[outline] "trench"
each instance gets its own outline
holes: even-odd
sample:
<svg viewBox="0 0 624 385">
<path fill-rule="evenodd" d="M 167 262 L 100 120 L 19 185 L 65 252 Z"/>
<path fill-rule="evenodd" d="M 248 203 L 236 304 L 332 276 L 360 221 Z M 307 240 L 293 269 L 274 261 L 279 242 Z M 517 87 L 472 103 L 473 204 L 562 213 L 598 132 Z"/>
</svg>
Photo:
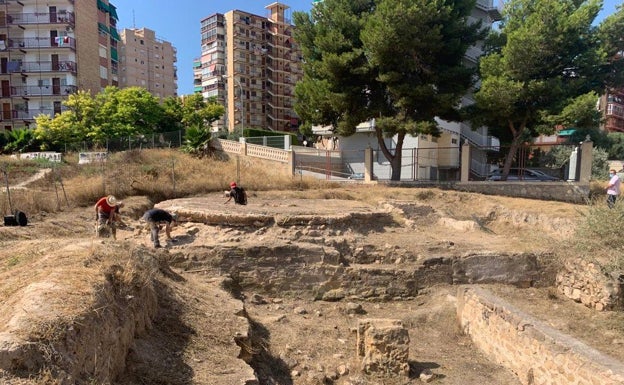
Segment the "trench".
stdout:
<svg viewBox="0 0 624 385">
<path fill-rule="evenodd" d="M 248 304 L 251 296 L 300 298 L 308 301 L 328 303 L 343 303 L 356 300 L 368 303 L 383 303 L 409 301 L 424 295 L 431 286 L 442 285 L 488 284 L 495 283 L 524 287 L 553 285 L 555 272 L 548 265 L 549 255 L 525 253 L 502 254 L 498 253 L 474 253 L 466 255 L 432 256 L 424 259 L 402 255 L 401 263 L 397 264 L 395 259 L 373 245 L 354 246 L 344 242 L 322 245 L 300 243 L 242 248 L 237 246 L 216 246 L 199 250 L 190 250 L 184 257 L 172 262 L 172 266 L 182 272 L 201 271 L 208 275 L 218 275 L 230 277 L 233 283 L 227 288 L 235 298 L 240 298 Z M 267 326 L 247 314 L 250 327 L 248 338 L 236 341 L 241 350 L 239 357 L 252 367 L 257 376 L 259 385 L 294 383 L 289 366 L 281 357 L 271 352 L 271 336 Z M 410 376 L 417 378 L 428 365 L 412 361 Z M 327 376 L 318 380 L 326 384 L 338 383 L 337 379 Z"/>
<path fill-rule="evenodd" d="M 502 284 L 521 288 L 554 286 L 558 267 L 552 264 L 552 255 L 527 253 L 477 253 L 439 256 L 381 264 L 376 262 L 387 257 L 372 245 L 353 247 L 340 243 L 333 248 L 310 245 L 259 246 L 248 248 L 219 246 L 190 255 L 175 267 L 183 270 L 194 269 L 200 266 L 214 274 L 224 274 L 232 278 L 236 289 L 233 293 L 247 301 L 250 295 L 271 296 L 284 296 L 328 303 L 337 303 L 357 300 L 367 303 L 386 303 L 408 301 L 427 295 L 429 288 L 439 285 L 457 286 L 458 301 L 456 318 L 462 333 L 472 340 L 475 348 L 484 353 L 492 364 L 504 367 L 522 384 L 545 383 L 567 385 L 572 378 L 583 383 L 619 384 L 624 378 L 624 364 L 551 327 L 480 288 L 484 284 Z M 252 367 L 257 376 L 259 385 L 295 383 L 287 361 L 271 352 L 271 335 L 268 326 L 248 315 L 250 326 L 249 338 L 240 344 L 241 358 Z M 415 379 L 433 363 L 410 361 L 410 378 Z M 339 378 L 326 375 L 315 379 L 324 384 L 338 384 Z"/>
</svg>

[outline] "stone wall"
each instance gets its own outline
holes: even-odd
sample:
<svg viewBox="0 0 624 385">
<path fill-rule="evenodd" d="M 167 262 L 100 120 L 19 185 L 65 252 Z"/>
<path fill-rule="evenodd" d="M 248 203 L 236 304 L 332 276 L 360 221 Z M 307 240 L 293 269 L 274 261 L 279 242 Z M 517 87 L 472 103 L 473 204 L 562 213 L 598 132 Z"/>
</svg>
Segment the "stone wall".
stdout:
<svg viewBox="0 0 624 385">
<path fill-rule="evenodd" d="M 575 203 L 585 203 L 589 196 L 589 184 L 585 183 L 571 182 L 526 182 L 480 181 L 478 182 L 463 182 L 453 183 L 452 186 L 446 186 L 458 191 L 474 192 L 483 194 L 535 199 L 559 201 Z"/>
<path fill-rule="evenodd" d="M 465 333 L 470 336 L 476 346 L 483 351 L 488 358 L 506 367 L 515 373 L 523 385 L 543 384 L 554 385 L 587 384 L 615 385 L 624 383 L 624 364 L 600 352 L 569 336 L 559 332 L 540 321 L 522 312 L 483 289 L 462 287 L 458 291 L 457 313 L 460 326 Z"/>
<path fill-rule="evenodd" d="M 608 275 L 603 272 L 599 265 L 579 258 L 567 260 L 564 265 L 564 269 L 556 276 L 556 286 L 559 292 L 565 296 L 588 307 L 601 311 L 606 310 L 612 310 L 616 308 L 621 308 L 622 282 L 620 274 Z"/>
<path fill-rule="evenodd" d="M 335 301 L 345 298 L 390 299 L 408 298 L 418 295 L 422 289 L 437 284 L 499 283 L 516 285 L 520 287 L 539 286 L 553 286 L 556 274 L 549 270 L 540 256 L 533 254 L 475 254 L 451 257 L 432 257 L 419 262 L 396 262 L 390 266 L 374 263 L 363 265 L 361 259 L 355 260 L 350 251 L 340 251 L 325 245 L 301 245 L 285 244 L 270 247 L 260 246 L 251 248 L 229 247 L 218 247 L 200 250 L 196 253 L 190 253 L 182 260 L 173 262 L 176 266 L 187 269 L 214 269 L 215 274 L 227 274 L 233 277 L 243 289 L 271 294 L 288 294 L 310 296 L 320 299 Z"/>
</svg>

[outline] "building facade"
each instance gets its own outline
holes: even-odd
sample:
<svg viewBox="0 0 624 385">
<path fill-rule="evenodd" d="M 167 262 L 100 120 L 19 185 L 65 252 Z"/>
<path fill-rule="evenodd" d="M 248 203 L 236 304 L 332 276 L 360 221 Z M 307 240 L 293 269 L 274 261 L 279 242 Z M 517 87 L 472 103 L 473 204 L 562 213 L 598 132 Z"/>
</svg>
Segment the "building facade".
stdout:
<svg viewBox="0 0 624 385">
<path fill-rule="evenodd" d="M 604 95 L 601 96 L 597 106 L 601 112 L 603 118 L 602 129 L 607 132 L 624 132 L 624 89 L 620 90 L 607 90 Z"/>
<path fill-rule="evenodd" d="M 32 127 L 36 116 L 40 114 L 54 115 L 63 111 L 62 101 L 79 89 L 96 93 L 108 85 L 118 85 L 117 71 L 118 67 L 118 49 L 119 36 L 116 32 L 117 14 L 115 6 L 106 0 L 5 0 L 0 2 L 0 130 Z"/>
<path fill-rule="evenodd" d="M 214 14 L 201 21 L 201 57 L 194 60 L 194 90 L 207 98 L 213 97 L 226 105 L 226 115 L 222 121 L 216 122 L 215 129 L 234 132 L 243 128 L 260 128 L 278 131 L 292 131 L 298 128 L 299 120 L 294 110 L 294 85 L 302 78 L 301 57 L 300 49 L 293 40 L 293 26 L 288 16 L 288 6 L 278 2 L 267 5 L 267 16 L 260 16 L 235 9 L 224 14 Z"/>
<path fill-rule="evenodd" d="M 161 99 L 171 96 L 177 96 L 177 52 L 170 42 L 157 38 L 154 31 L 146 28 L 136 29 L 121 29 L 120 82 L 120 88 L 137 86 L 145 88 L 153 95 Z"/>
</svg>

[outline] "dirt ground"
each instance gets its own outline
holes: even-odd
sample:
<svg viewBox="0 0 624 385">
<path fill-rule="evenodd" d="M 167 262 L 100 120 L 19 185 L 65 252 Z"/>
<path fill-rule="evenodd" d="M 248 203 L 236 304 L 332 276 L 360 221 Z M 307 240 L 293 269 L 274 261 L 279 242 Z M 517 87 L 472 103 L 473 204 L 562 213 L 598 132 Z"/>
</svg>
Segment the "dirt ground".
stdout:
<svg viewBox="0 0 624 385">
<path fill-rule="evenodd" d="M 223 288 L 229 277 L 205 272 L 200 269 L 186 269 L 175 263 L 188 253 L 221 244 L 249 247 L 262 243 L 271 244 L 292 237 L 295 228 L 266 230 L 262 234 L 222 225 L 183 222 L 171 233 L 179 242 L 168 242 L 163 250 L 152 250 L 147 233 L 138 234 L 138 217 L 151 203 L 139 197 L 126 200 L 125 219 L 135 230 L 119 230 L 117 241 L 93 238 L 92 208 L 77 208 L 55 215 L 31 214 L 27 227 L 0 227 L 0 320 L 5 326 L 0 335 L 19 327 L 41 330 L 41 317 L 17 317 L 14 312 L 24 301 L 23 290 L 31 281 L 53 281 L 56 275 L 71 276 L 79 272 L 85 293 L 98 284 L 97 271 L 91 276 L 83 271 L 86 259 L 105 263 L 101 248 L 113 248 L 117 256 L 140 250 L 153 256 L 170 267 L 161 267 L 155 290 L 158 297 L 158 307 L 150 327 L 135 339 L 121 375 L 113 383 L 117 385 L 144 384 L 235 384 L 241 373 L 258 376 L 261 384 L 301 385 L 324 384 L 364 385 L 369 384 L 399 385 L 420 382 L 417 375 L 427 368 L 436 375 L 435 383 L 455 385 L 520 383 L 513 374 L 487 360 L 457 328 L 454 303 L 457 286 L 436 285 L 420 292 L 418 296 L 397 301 L 376 301 L 357 298 L 335 302 L 315 301 L 309 296 L 282 296 L 256 292 L 240 292 L 237 299 Z M 584 207 L 565 203 L 517 199 L 426 189 L 393 189 L 350 186 L 338 192 L 250 192 L 249 207 L 225 206 L 221 193 L 197 198 L 196 204 L 209 211 L 246 215 L 299 214 L 314 210 L 315 215 L 340 215 L 358 209 L 391 211 L 395 226 L 378 225 L 363 231 L 352 231 L 346 238 L 404 252 L 420 257 L 490 251 L 553 253 L 572 233 Z M 493 285 L 489 288 L 502 297 L 553 326 L 616 358 L 623 360 L 624 326 L 621 312 L 598 313 L 561 297 L 551 288 L 520 289 L 502 285 Z M 397 318 L 408 328 L 410 336 L 410 376 L 389 378 L 364 375 L 359 369 L 359 361 L 355 354 L 355 327 L 361 318 Z M 49 290 L 38 309 L 41 314 L 51 313 L 50 318 L 69 318 L 80 311 L 86 296 L 54 298 L 54 290 Z M 0 371 L 2 384 L 60 384 L 53 373 L 11 373 Z M 246 349 L 244 340 L 233 338 L 246 328 L 250 321 L 254 339 Z M 255 355 L 245 358 L 251 365 L 230 358 L 246 351 Z M 184 205 L 176 200 L 170 206 L 180 208 Z M 244 313 L 249 317 L 245 323 L 240 315 Z"/>
</svg>

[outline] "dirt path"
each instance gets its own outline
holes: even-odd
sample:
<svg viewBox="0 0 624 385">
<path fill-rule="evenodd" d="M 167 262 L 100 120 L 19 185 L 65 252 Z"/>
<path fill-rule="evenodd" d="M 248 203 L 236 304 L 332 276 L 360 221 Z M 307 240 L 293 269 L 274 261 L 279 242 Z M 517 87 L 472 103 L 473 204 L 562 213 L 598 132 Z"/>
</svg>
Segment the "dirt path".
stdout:
<svg viewBox="0 0 624 385">
<path fill-rule="evenodd" d="M 37 173 L 25 180 L 13 186 L 10 186 L 11 189 L 23 189 L 27 188 L 26 186 L 31 183 L 43 178 L 49 173 L 53 170 L 51 169 L 48 168 L 37 171 Z"/>
</svg>

